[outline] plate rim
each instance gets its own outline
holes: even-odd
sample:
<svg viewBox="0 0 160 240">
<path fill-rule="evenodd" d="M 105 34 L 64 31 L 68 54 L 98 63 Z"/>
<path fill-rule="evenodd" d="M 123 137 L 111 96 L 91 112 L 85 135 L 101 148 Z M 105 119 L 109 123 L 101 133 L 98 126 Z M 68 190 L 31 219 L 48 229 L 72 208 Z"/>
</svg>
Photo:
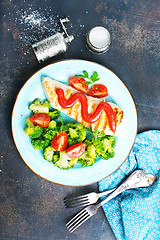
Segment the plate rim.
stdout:
<svg viewBox="0 0 160 240">
<path fill-rule="evenodd" d="M 56 61 L 45 66 L 41 68 L 32 74 L 22 86 L 16 96 L 12 111 L 11 118 L 11 130 L 14 143 L 19 154 L 23 161 L 31 171 L 39 177 L 52 183 L 63 186 L 77 187 L 81 187 L 90 185 L 98 182 L 108 177 L 115 172 L 121 167 L 128 157 L 132 149 L 135 142 L 138 131 L 138 114 L 136 105 L 134 99 L 132 95 L 126 86 L 123 82 L 113 71 L 109 69 L 105 66 L 99 63 L 88 60 L 80 59 L 74 59 L 70 58 L 72 59 L 65 59 Z M 55 182 L 48 179 L 40 175 L 33 170 L 26 162 L 22 156 L 19 150 L 14 137 L 13 128 L 13 115 L 17 100 L 22 90 L 32 77 L 45 68 L 58 63 L 64 62 L 67 61 L 77 61 L 90 62 L 88 63 L 99 65 L 99 66 L 104 68 L 108 70 L 106 71 L 109 71 L 118 78 L 118 79 L 128 92 L 133 102 L 135 110 L 136 116 L 137 125 L 136 126 L 135 136 L 131 147 L 126 157 L 122 162 L 116 169 L 106 176 L 101 179 L 94 181 L 93 182 L 79 185 L 65 184 Z"/>
</svg>

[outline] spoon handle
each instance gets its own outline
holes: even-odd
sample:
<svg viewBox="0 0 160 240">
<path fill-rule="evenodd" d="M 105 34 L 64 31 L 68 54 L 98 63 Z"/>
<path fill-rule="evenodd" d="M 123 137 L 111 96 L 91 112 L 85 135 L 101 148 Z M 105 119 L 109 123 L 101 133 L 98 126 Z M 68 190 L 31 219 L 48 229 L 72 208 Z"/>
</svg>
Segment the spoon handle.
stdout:
<svg viewBox="0 0 160 240">
<path fill-rule="evenodd" d="M 102 205 L 106 203 L 121 193 L 127 189 L 129 188 L 127 188 L 128 184 L 127 186 L 125 182 L 122 184 L 114 191 L 104 200 L 98 204 L 97 205 L 97 209 L 102 206 Z"/>
<path fill-rule="evenodd" d="M 107 198 L 98 204 L 96 205 L 97 209 L 107 202 L 111 200 L 111 199 L 115 197 L 127 189 L 136 188 L 134 187 L 139 187 L 139 185 L 142 181 L 143 180 L 145 175 L 145 171 L 143 170 L 137 170 L 133 172 L 120 186 L 116 188 L 116 190 L 111 193 Z"/>
<path fill-rule="evenodd" d="M 107 195 L 115 190 L 117 188 L 113 188 L 111 189 L 110 189 L 100 193 L 98 193 L 98 196 L 101 197 Z"/>
</svg>

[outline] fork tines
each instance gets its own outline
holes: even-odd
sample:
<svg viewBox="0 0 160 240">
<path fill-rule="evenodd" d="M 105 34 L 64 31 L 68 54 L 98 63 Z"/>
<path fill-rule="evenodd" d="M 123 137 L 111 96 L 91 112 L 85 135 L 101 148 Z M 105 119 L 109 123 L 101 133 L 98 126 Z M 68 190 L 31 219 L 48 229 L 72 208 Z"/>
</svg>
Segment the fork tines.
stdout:
<svg viewBox="0 0 160 240">
<path fill-rule="evenodd" d="M 88 212 L 86 208 L 82 210 L 74 217 L 66 224 L 66 226 L 71 233 L 76 230 L 79 226 L 91 217 L 91 216 Z"/>
<path fill-rule="evenodd" d="M 89 200 L 87 196 L 83 195 L 85 196 L 81 196 L 72 198 L 65 198 L 64 201 L 66 208 L 70 208 L 78 206 L 85 206 L 89 204 Z"/>
</svg>

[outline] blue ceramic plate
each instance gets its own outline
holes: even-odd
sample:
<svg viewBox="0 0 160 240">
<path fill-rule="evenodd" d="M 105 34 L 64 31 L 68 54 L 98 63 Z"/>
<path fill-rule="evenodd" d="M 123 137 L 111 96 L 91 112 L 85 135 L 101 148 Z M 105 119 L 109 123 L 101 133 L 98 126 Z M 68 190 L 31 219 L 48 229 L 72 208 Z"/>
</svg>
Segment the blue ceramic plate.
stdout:
<svg viewBox="0 0 160 240">
<path fill-rule="evenodd" d="M 12 118 L 12 132 L 15 144 L 23 160 L 33 172 L 45 179 L 58 184 L 76 186 L 88 185 L 92 183 L 97 182 L 111 174 L 118 169 L 123 162 L 124 162 L 133 146 L 137 132 L 137 111 L 133 100 L 129 92 L 121 80 L 112 72 L 106 68 L 96 63 L 82 60 L 66 60 L 51 64 L 43 68 L 34 74 L 23 86 L 18 95 L 13 109 Z M 109 95 L 106 100 L 111 100 L 123 109 L 127 117 L 126 134 L 122 137 L 116 137 L 115 157 L 108 160 L 98 159 L 94 165 L 89 167 L 81 167 L 78 163 L 74 168 L 67 170 L 62 170 L 45 160 L 44 159 L 41 151 L 34 149 L 31 144 L 29 137 L 24 132 L 26 118 L 30 117 L 31 112 L 28 108 L 29 103 L 38 97 L 42 99 L 46 99 L 41 83 L 42 76 L 46 76 L 62 82 L 68 85 L 68 79 L 76 74 L 80 74 L 83 70 L 87 70 L 90 75 L 96 70 L 100 78 L 99 82 L 107 86 Z M 72 121 L 74 120 L 63 114 L 62 115 L 64 122 Z"/>
</svg>

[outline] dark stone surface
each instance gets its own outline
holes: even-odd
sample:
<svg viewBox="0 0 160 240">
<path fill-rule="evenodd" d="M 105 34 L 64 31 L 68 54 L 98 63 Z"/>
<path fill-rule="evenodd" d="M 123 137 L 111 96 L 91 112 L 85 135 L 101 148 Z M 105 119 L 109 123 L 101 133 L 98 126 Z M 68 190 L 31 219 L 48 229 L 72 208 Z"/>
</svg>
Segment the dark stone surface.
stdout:
<svg viewBox="0 0 160 240">
<path fill-rule="evenodd" d="M 1 3 L 0 27 L 1 26 L 0 49 L 1 53 L 0 58 L 1 75 L 0 78 L 0 118 L 1 122 L 0 135 L 0 177 L 1 181 L 0 194 L 0 240 L 62 240 L 66 239 L 87 240 L 111 240 L 115 239 L 101 208 L 98 213 L 74 233 L 70 234 L 65 227 L 66 221 L 77 212 L 77 209 L 72 209 L 66 210 L 63 204 L 63 198 L 67 195 L 97 190 L 97 184 L 78 188 L 74 187 L 60 186 L 46 181 L 35 175 L 25 164 L 22 160 L 17 151 L 12 138 L 11 129 L 11 115 L 14 102 L 19 91 L 28 78 L 38 70 L 50 63 L 64 59 L 84 59 L 94 61 L 107 67 L 113 71 L 120 77 L 131 93 L 135 101 L 137 108 L 139 120 L 139 132 L 151 129 L 160 129 L 160 83 L 159 79 L 160 73 L 160 30 L 159 26 L 160 20 L 160 2 L 156 0 L 114 0 L 88 0 L 84 1 L 68 0 L 47 0 L 43 1 L 39 0 L 24 0 L 20 1 L 16 0 L 2 0 Z M 31 48 L 32 43 L 51 35 L 60 29 L 58 18 L 68 16 L 73 26 L 68 25 L 68 31 L 74 34 L 75 39 L 71 44 L 65 54 L 60 55 L 40 64 L 37 61 Z M 100 55 L 94 54 L 88 51 L 85 45 L 86 34 L 89 29 L 98 25 L 108 28 L 112 36 L 112 45 L 107 53 Z"/>
</svg>

